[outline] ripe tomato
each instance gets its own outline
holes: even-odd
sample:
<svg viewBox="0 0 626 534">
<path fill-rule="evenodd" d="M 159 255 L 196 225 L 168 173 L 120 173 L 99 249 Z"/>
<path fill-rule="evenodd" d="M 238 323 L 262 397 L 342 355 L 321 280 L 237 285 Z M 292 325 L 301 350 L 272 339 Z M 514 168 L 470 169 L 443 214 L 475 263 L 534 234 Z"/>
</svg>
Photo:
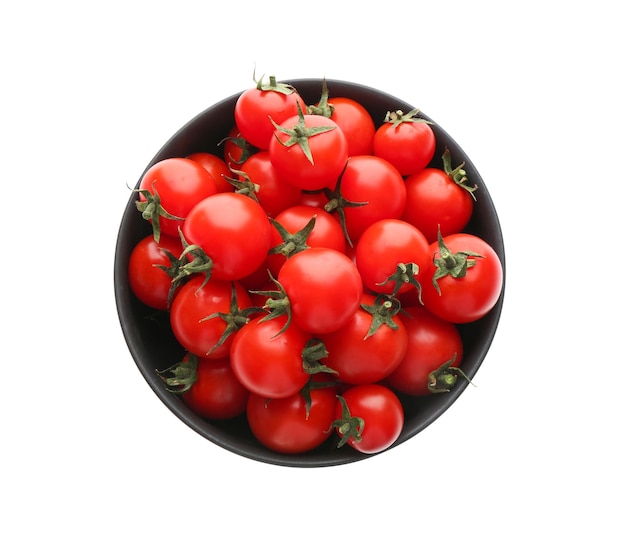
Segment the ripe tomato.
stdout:
<svg viewBox="0 0 626 534">
<path fill-rule="evenodd" d="M 196 413 L 202 417 L 213 420 L 223 420 L 230 419 L 243 414 L 246 409 L 249 393 L 237 379 L 233 372 L 228 358 L 223 358 L 216 360 L 212 360 L 204 358 L 195 358 L 196 372 L 197 377 L 189 389 L 182 394 L 184 402 Z M 190 358 L 189 353 L 182 361 L 189 362 Z"/>
<path fill-rule="evenodd" d="M 303 392 L 298 392 L 288 397 L 280 399 L 271 399 L 255 394 L 250 395 L 247 406 L 247 417 L 250 428 L 257 439 L 269 449 L 286 454 L 295 454 L 310 451 L 325 442 L 332 435 L 328 431 L 335 418 L 335 409 L 337 401 L 335 388 L 331 386 L 316 388 L 315 381 L 311 381 L 312 387 L 307 391 L 310 396 L 309 407 Z"/>
<path fill-rule="evenodd" d="M 177 258 L 182 254 L 183 249 L 180 239 L 166 235 L 162 235 L 158 244 L 154 239 L 152 234 L 141 240 L 133 249 L 129 258 L 128 273 L 129 284 L 133 294 L 142 302 L 153 309 L 168 310 L 168 296 L 172 280 L 167 270 L 172 268 L 172 259 L 166 252 Z"/>
<path fill-rule="evenodd" d="M 363 285 L 357 268 L 347 256 L 335 250 L 319 247 L 304 250 L 287 259 L 278 275 L 278 281 L 283 287 L 290 302 L 293 322 L 301 329 L 311 333 L 322 334 L 331 332 L 340 328 L 348 322 L 359 307 L 363 290 Z"/>
<path fill-rule="evenodd" d="M 385 383 L 395 390 L 408 395 L 423 396 L 452 387 L 456 379 L 450 372 L 431 383 L 430 376 L 448 362 L 453 361 L 453 366 L 458 367 L 462 363 L 463 355 L 463 342 L 457 327 L 452 323 L 439 318 L 430 313 L 424 306 L 411 306 L 404 308 L 402 319 L 407 331 L 408 343 L 407 349 L 404 357 L 397 368 L 387 378 Z M 454 378 L 442 388 L 442 383 L 446 383 L 450 376 Z M 431 390 L 429 385 L 436 390 Z"/>
<path fill-rule="evenodd" d="M 228 356 L 233 337 L 229 335 L 225 340 L 220 339 L 226 334 L 229 324 L 220 316 L 206 319 L 214 314 L 230 314 L 233 301 L 233 288 L 234 286 L 238 309 L 236 313 L 251 307 L 251 300 L 246 290 L 239 283 L 223 281 L 212 278 L 207 281 L 203 275 L 196 275 L 191 278 L 183 285 L 179 289 L 171 304 L 170 313 L 170 322 L 173 333 L 178 342 L 188 351 L 198 356 L 217 359 Z M 231 329 L 245 322 L 245 318 L 232 317 L 234 321 L 239 324 L 232 325 Z"/>
<path fill-rule="evenodd" d="M 373 292 L 397 295 L 415 289 L 420 290 L 427 278 L 423 275 L 430 262 L 429 243 L 419 230 L 407 222 L 397 219 L 384 219 L 373 224 L 364 232 L 356 246 L 355 253 L 356 264 L 365 286 Z"/>
<path fill-rule="evenodd" d="M 299 107 L 305 110 L 306 104 L 302 98 L 292 86 L 276 82 L 275 77 L 270 77 L 269 83 L 263 83 L 262 78 L 258 81 L 256 86 L 243 92 L 236 101 L 234 112 L 236 126 L 243 137 L 250 143 L 260 149 L 267 149 L 274 134 L 274 126 L 272 122 L 280 123 L 292 116 L 297 115 Z"/>
<path fill-rule="evenodd" d="M 178 230 L 182 225 L 190 210 L 200 201 L 216 193 L 217 189 L 212 175 L 198 162 L 184 158 L 169 158 L 158 162 L 150 167 L 141 179 L 139 188 L 140 192 L 137 206 L 142 212 L 143 217 L 149 219 L 153 225 L 155 239 L 158 243 L 161 234 L 165 234 L 178 237 Z"/>
<path fill-rule="evenodd" d="M 436 147 L 436 139 L 433 131 L 429 124 L 417 117 L 418 110 L 413 110 L 405 115 L 401 111 L 397 111 L 388 113 L 385 121 L 377 130 L 374 137 L 373 150 L 374 154 L 392 163 L 403 176 L 415 173 L 426 167 L 431 161 L 434 155 Z"/>
<path fill-rule="evenodd" d="M 270 143 L 269 148 L 270 159 L 278 174 L 286 181 L 303 190 L 318 190 L 326 187 L 333 188 L 348 160 L 348 144 L 344 134 L 334 121 L 323 116 L 298 114 L 293 116 L 278 124 L 277 130 Z"/>
<path fill-rule="evenodd" d="M 253 319 L 235 333 L 231 347 L 230 359 L 233 370 L 239 381 L 250 391 L 265 398 L 277 399 L 291 396 L 303 388 L 309 377 L 303 366 L 303 352 L 311 336 L 292 324 L 286 327 L 287 318 L 283 316 L 264 320 L 265 318 Z"/>
<path fill-rule="evenodd" d="M 212 176 L 217 188 L 217 192 L 229 192 L 234 190 L 233 186 L 224 177 L 232 178 L 232 173 L 227 164 L 224 160 L 215 154 L 204 152 L 197 152 L 187 156 L 187 158 L 200 163 Z"/>
<path fill-rule="evenodd" d="M 263 209 L 257 202 L 246 196 L 235 193 L 219 193 L 206 198 L 195 205 L 189 213 L 182 229 L 188 244 L 199 246 L 213 261 L 211 277 L 220 280 L 236 280 L 252 274 L 265 260 L 269 250 L 270 234 L 270 223 Z"/>
<path fill-rule="evenodd" d="M 483 317 L 494 307 L 500 296 L 503 285 L 503 269 L 501 261 L 492 247 L 478 236 L 458 232 L 431 244 L 429 254 L 432 259 L 426 268 L 422 294 L 424 304 L 431 312 L 445 320 L 459 324 L 475 321 Z"/>
<path fill-rule="evenodd" d="M 362 384 L 378 382 L 387 376 L 400 364 L 407 348 L 407 334 L 402 317 L 396 314 L 397 310 L 384 307 L 385 298 L 380 300 L 366 293 L 361 300 L 361 306 L 346 325 L 330 334 L 322 335 L 321 339 L 325 346 L 328 354 L 323 363 L 338 373 L 337 377 L 344 382 L 351 384 Z M 373 320 L 381 321 L 378 327 L 371 334 Z"/>
<path fill-rule="evenodd" d="M 398 171 L 388 162 L 375 156 L 367 155 L 350 157 L 338 187 L 339 191 L 332 194 L 327 209 L 333 210 L 335 206 L 342 211 L 345 218 L 345 229 L 352 243 L 356 243 L 362 234 L 371 224 L 382 219 L 393 218 L 400 218 L 405 209 L 406 191 L 402 177 Z M 348 204 L 342 208 L 344 201 L 366 204 L 352 207 Z"/>
<path fill-rule="evenodd" d="M 311 219 L 315 218 L 315 224 L 309 235 L 300 246 L 319 247 L 331 248 L 344 254 L 346 246 L 345 238 L 340 224 L 333 216 L 321 208 L 297 204 L 287 208 L 277 215 L 274 220 L 292 235 L 304 229 Z M 276 277 L 286 258 L 285 254 L 279 252 L 268 255 L 268 265 L 271 273 Z M 284 239 L 276 228 L 272 226 L 272 233 L 270 243 L 270 250 L 284 243 Z"/>
<path fill-rule="evenodd" d="M 365 384 L 353 386 L 343 392 L 336 408 L 336 420 L 333 425 L 341 438 L 340 446 L 346 443 L 358 451 L 368 454 L 381 452 L 394 444 L 400 435 L 404 424 L 404 411 L 400 401 L 394 392 L 385 386 L 378 384 Z"/>
<path fill-rule="evenodd" d="M 254 196 L 270 217 L 274 217 L 283 210 L 290 206 L 295 205 L 299 200 L 301 196 L 301 190 L 281 178 L 277 173 L 271 163 L 268 151 L 259 151 L 248 158 L 242 165 L 240 170 L 245 176 L 238 175 L 240 180 L 244 181 L 246 175 L 254 188 Z"/>
<path fill-rule="evenodd" d="M 466 175 L 461 165 L 452 170 L 449 151 L 445 150 L 444 155 L 444 169 L 428 167 L 407 177 L 405 183 L 407 194 L 406 204 L 402 219 L 412 224 L 422 231 L 430 243 L 437 240 L 438 230 L 444 236 L 462 231 L 470 220 L 473 211 L 475 187 L 468 184 Z"/>
</svg>

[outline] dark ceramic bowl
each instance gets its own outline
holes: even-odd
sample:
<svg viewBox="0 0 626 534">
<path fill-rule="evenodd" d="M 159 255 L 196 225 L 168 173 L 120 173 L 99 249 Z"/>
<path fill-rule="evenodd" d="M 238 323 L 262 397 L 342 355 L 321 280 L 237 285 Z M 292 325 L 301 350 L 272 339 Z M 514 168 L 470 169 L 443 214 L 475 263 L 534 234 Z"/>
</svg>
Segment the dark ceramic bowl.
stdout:
<svg viewBox="0 0 626 534">
<path fill-rule="evenodd" d="M 210 441 L 239 455 L 272 464 L 299 467 L 333 466 L 361 460 L 370 457 L 345 446 L 337 449 L 335 440 L 330 439 L 316 450 L 298 455 L 288 455 L 272 452 L 256 441 L 248 427 L 244 416 L 225 422 L 214 422 L 206 420 L 193 413 L 180 397 L 168 392 L 155 370 L 164 369 L 179 361 L 184 353 L 167 327 L 167 321 L 156 320 L 153 312 L 140 303 L 131 292 L 127 278 L 127 265 L 132 248 L 142 238 L 150 233 L 150 226 L 140 216 L 135 206 L 136 195 L 132 194 L 123 214 L 117 242 L 114 264 L 114 288 L 120 323 L 131 354 L 143 376 L 161 401 L 183 422 Z M 217 144 L 227 136 L 233 124 L 233 113 L 238 94 L 227 98 L 203 111 L 180 129 L 159 151 L 145 169 L 165 158 L 186 156 L 192 153 L 203 151 L 223 155 Z M 465 161 L 466 172 L 479 187 L 479 197 L 467 230 L 482 237 L 496 250 L 504 266 L 504 248 L 501 229 L 496 211 L 487 189 L 478 172 L 468 157 L 453 139 L 430 118 L 422 114 L 425 119 L 432 121 L 437 140 L 437 149 L 433 161 L 440 161 L 444 148 L 448 147 L 454 161 Z M 429 397 L 401 397 L 405 411 L 405 426 L 394 447 L 412 438 L 442 415 L 458 398 L 468 385 L 466 381 L 460 379 L 450 393 L 433 395 Z M 464 341 L 464 359 L 461 367 L 470 378 L 474 376 L 484 359 L 494 337 L 500 316 L 504 291 L 492 311 L 479 321 L 459 327 Z M 330 96 L 341 96 L 355 99 L 367 108 L 378 125 L 382 123 L 386 112 L 398 109 L 408 111 L 414 107 L 388 94 L 359 84 L 335 80 L 327 80 Z M 315 103 L 321 93 L 322 79 L 300 79 L 287 81 L 295 86 L 308 104 Z"/>
</svg>

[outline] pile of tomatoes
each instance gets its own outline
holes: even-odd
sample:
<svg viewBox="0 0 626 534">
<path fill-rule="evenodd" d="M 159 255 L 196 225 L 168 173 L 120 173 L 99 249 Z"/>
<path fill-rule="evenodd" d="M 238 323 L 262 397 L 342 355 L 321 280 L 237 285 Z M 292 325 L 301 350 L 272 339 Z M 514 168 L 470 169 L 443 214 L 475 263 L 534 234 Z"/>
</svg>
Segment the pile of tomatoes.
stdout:
<svg viewBox="0 0 626 534">
<path fill-rule="evenodd" d="M 159 372 L 171 392 L 181 395 L 190 408 L 207 419 L 222 420 L 244 415 L 254 436 L 269 449 L 289 455 L 315 449 L 331 437 L 364 453 L 378 453 L 395 443 L 405 422 L 400 395 L 424 396 L 449 391 L 462 373 L 463 345 L 457 325 L 478 320 L 494 308 L 503 284 L 502 264 L 492 247 L 480 237 L 464 232 L 479 194 L 460 162 L 453 163 L 448 150 L 435 162 L 436 139 L 430 124 L 415 110 L 390 110 L 385 117 L 372 117 L 363 105 L 350 98 L 332 96 L 323 82 L 317 102 L 305 102 L 295 87 L 268 78 L 245 90 L 236 101 L 231 131 L 219 146 L 182 157 L 164 159 L 149 168 L 140 181 L 136 205 L 153 232 L 136 244 L 129 261 L 129 284 L 136 297 L 148 307 L 166 312 L 171 329 L 184 354 L 180 362 Z"/>
</svg>

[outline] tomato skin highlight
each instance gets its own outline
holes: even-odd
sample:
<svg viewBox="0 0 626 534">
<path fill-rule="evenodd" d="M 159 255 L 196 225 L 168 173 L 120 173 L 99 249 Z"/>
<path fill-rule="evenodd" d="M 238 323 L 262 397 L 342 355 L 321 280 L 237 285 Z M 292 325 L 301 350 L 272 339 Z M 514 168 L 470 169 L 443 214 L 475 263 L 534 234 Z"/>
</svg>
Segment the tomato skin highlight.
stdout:
<svg viewBox="0 0 626 534">
<path fill-rule="evenodd" d="M 199 202 L 189 213 L 182 230 L 188 243 L 198 245 L 214 262 L 210 277 L 221 280 L 237 280 L 253 274 L 264 262 L 269 251 L 270 235 L 270 223 L 264 210 L 258 203 L 246 196 L 235 193 L 218 193 Z"/>
<path fill-rule="evenodd" d="M 398 366 L 386 379 L 385 383 L 395 390 L 408 395 L 419 396 L 431 395 L 432 393 L 428 387 L 429 374 L 454 358 L 453 366 L 457 367 L 461 365 L 463 358 L 463 343 L 459 331 L 455 325 L 432 314 L 423 306 L 410 306 L 403 309 L 407 312 L 403 317 L 403 321 L 406 328 L 408 341 L 406 353 Z"/>
<path fill-rule="evenodd" d="M 305 331 L 318 334 L 328 333 L 340 328 L 348 322 L 359 307 L 363 290 L 362 280 L 356 266 L 347 256 L 333 249 L 316 247 L 304 250 L 287 259 L 278 276 L 278 282 L 283 286 L 291 304 L 292 320 L 300 328 Z"/>
</svg>

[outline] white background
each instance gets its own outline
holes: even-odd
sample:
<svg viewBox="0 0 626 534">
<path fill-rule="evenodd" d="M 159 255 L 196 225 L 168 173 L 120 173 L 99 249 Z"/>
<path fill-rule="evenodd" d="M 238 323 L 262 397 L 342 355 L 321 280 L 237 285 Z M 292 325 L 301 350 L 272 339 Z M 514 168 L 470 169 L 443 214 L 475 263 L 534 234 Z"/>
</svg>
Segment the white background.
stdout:
<svg viewBox="0 0 626 534">
<path fill-rule="evenodd" d="M 433 2 L 294 2 L 269 0 L 250 2 L 60 2 L 9 2 L 0 7 L 0 88 L 2 249 L 1 274 L 2 332 L 0 517 L 8 532 L 209 532 L 385 532 L 474 530 L 484 532 L 618 532 L 623 517 L 624 477 L 624 247 L 623 228 L 625 108 L 623 19 L 614 2 Z M 113 294 L 113 256 L 119 222 L 132 186 L 156 152 L 180 126 L 213 103 L 250 86 L 255 63 L 258 72 L 283 78 L 326 77 L 358 82 L 386 91 L 422 109 L 458 141 L 479 169 L 498 209 L 506 242 L 508 282 L 500 328 L 475 382 L 451 409 L 414 439 L 376 458 L 341 467 L 306 470 L 273 466 L 241 458 L 206 441 L 179 421 L 153 394 L 130 357 L 119 326 Z"/>
</svg>

